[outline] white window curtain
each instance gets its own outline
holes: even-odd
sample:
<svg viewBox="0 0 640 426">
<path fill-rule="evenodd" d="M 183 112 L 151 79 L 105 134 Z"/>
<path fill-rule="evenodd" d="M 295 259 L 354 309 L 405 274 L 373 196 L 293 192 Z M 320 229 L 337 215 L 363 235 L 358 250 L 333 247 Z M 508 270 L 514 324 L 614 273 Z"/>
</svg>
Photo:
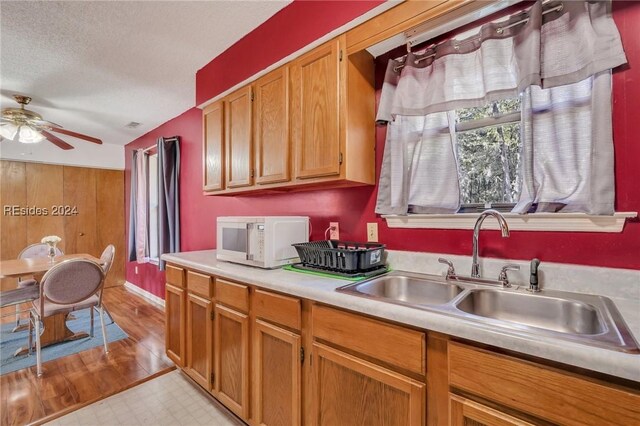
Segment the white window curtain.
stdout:
<svg viewBox="0 0 640 426">
<path fill-rule="evenodd" d="M 459 182 L 457 176 L 457 165 L 453 141 L 455 137 L 455 119 L 451 113 L 441 112 L 420 116 L 397 116 L 396 120 L 390 123 L 388 128 L 376 210 L 392 212 L 396 214 L 407 214 L 409 209 L 416 213 L 448 213 L 457 211 L 460 206 Z M 420 181 L 420 185 L 414 184 Z"/>
<path fill-rule="evenodd" d="M 614 213 L 614 158 L 611 121 L 611 70 L 606 70 L 577 83 L 546 89 L 531 85 L 522 96 L 522 120 L 521 139 L 522 147 L 521 172 L 522 186 L 520 198 L 513 212 L 524 213 L 531 211 L 534 205 L 537 212 L 584 212 L 592 214 L 607 215 Z"/>
<path fill-rule="evenodd" d="M 148 155 L 141 149 L 133 151 L 131 179 L 130 206 L 129 236 L 128 247 L 128 257 L 129 261 L 136 261 L 139 263 L 147 263 L 149 254 L 149 238 L 147 225 L 148 221 Z"/>
<path fill-rule="evenodd" d="M 415 212 L 444 211 L 442 203 L 455 212 L 454 204 L 442 200 L 442 193 L 458 187 L 445 180 L 451 178 L 457 181 L 457 167 L 442 152 L 427 156 L 423 151 L 431 146 L 442 148 L 442 132 L 423 131 L 420 142 L 415 141 L 416 121 L 404 117 L 423 117 L 423 123 L 431 115 L 460 108 L 480 106 L 492 101 L 522 94 L 527 112 L 523 113 L 523 149 L 521 153 L 523 191 L 515 211 L 521 213 L 531 212 L 534 205 L 543 210 L 581 211 L 602 214 L 613 213 L 613 175 L 611 126 L 610 69 L 627 62 L 618 32 L 610 13 L 610 2 L 564 1 L 543 5 L 540 0 L 530 8 L 501 22 L 483 25 L 475 36 L 462 41 L 450 40 L 420 52 L 410 53 L 403 59 L 390 61 L 384 81 L 377 118 L 378 122 L 389 122 L 376 211 L 381 214 L 401 214 L 408 211 L 413 201 Z M 587 167 L 595 148 L 603 167 Z M 552 167 L 542 164 L 537 156 L 543 152 L 557 164 Z M 564 174 L 561 182 L 552 172 Z M 547 125 L 552 122 L 556 130 L 548 130 Z M 434 196 L 426 196 L 426 191 L 433 191 Z M 573 136 L 581 128 L 580 138 Z M 407 200 L 403 207 L 399 200 Z"/>
</svg>

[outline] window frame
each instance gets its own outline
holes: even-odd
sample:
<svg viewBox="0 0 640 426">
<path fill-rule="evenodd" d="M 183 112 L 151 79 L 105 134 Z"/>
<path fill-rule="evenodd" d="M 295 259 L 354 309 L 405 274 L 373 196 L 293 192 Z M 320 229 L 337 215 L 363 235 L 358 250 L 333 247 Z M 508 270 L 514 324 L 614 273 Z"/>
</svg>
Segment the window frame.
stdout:
<svg viewBox="0 0 640 426">
<path fill-rule="evenodd" d="M 521 109 L 505 113 L 493 114 L 490 116 L 478 119 L 461 122 L 455 124 L 455 130 L 456 138 L 459 133 L 467 132 L 492 127 L 517 123 L 521 124 L 522 118 L 522 112 Z M 461 203 L 459 209 L 455 214 L 479 212 L 491 208 L 503 212 L 510 212 L 515 207 L 517 203 L 495 202 L 487 203 Z M 488 102 L 488 104 L 502 101 L 499 100 Z M 512 98 L 503 98 L 507 100 Z"/>
</svg>

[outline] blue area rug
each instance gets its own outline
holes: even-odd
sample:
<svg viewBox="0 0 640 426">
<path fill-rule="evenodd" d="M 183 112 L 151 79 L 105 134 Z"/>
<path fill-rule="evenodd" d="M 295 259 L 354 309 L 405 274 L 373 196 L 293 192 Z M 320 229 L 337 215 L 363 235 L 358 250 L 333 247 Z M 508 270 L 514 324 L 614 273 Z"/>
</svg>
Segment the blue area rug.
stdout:
<svg viewBox="0 0 640 426">
<path fill-rule="evenodd" d="M 26 347 L 28 343 L 28 330 L 13 333 L 14 322 L 1 324 L 0 331 L 0 375 L 36 365 L 35 349 L 29 357 L 29 354 L 14 357 L 14 353 L 21 347 Z M 89 337 L 72 341 L 60 343 L 43 348 L 41 353 L 43 362 L 63 357 L 99 346 L 103 345 L 102 332 L 98 311 L 95 311 L 95 333 L 93 338 Z M 68 328 L 74 332 L 90 332 L 90 309 L 73 312 L 75 319 L 67 321 Z M 122 329 L 105 314 L 105 323 L 108 343 L 129 337 Z M 23 324 L 27 319 L 23 319 Z"/>
</svg>

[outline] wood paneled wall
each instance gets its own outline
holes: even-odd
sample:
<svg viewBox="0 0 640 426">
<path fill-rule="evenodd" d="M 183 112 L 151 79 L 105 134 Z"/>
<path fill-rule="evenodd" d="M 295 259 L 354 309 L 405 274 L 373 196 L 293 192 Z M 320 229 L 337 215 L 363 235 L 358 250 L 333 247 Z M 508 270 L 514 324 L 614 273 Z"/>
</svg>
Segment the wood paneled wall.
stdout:
<svg viewBox="0 0 640 426">
<path fill-rule="evenodd" d="M 107 286 L 122 285 L 125 279 L 125 236 L 124 171 L 110 170 L 2 160 L 0 164 L 0 235 L 0 260 L 15 259 L 23 248 L 30 244 L 38 242 L 46 235 L 58 235 L 63 239 L 59 246 L 66 254 L 87 253 L 99 257 L 106 245 L 113 244 L 116 248 L 116 257 L 107 281 Z M 6 209 L 10 207 L 47 209 L 47 214 L 30 213 L 13 215 Z M 3 279 L 2 288 L 12 288 L 16 283 Z M 61 215 L 60 206 L 70 214 L 76 208 L 77 214 Z"/>
</svg>

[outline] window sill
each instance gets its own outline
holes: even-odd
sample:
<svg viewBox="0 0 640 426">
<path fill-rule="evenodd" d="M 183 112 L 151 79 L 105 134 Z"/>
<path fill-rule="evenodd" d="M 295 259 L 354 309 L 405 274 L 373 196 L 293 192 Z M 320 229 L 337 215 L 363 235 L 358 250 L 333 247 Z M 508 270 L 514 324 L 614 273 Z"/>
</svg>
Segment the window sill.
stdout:
<svg viewBox="0 0 640 426">
<path fill-rule="evenodd" d="M 617 212 L 610 216 L 589 215 L 584 213 L 537 213 L 521 215 L 510 213 L 503 214 L 508 223 L 510 230 L 566 232 L 600 232 L 617 233 L 622 232 L 626 219 L 638 217 L 638 212 Z M 388 227 L 393 228 L 455 229 L 463 229 L 468 230 L 473 229 L 476 221 L 481 213 L 461 213 L 457 214 L 415 214 L 403 216 L 399 215 L 382 215 L 387 222 Z M 483 229 L 498 229 L 497 221 L 490 219 L 483 222 Z"/>
</svg>

